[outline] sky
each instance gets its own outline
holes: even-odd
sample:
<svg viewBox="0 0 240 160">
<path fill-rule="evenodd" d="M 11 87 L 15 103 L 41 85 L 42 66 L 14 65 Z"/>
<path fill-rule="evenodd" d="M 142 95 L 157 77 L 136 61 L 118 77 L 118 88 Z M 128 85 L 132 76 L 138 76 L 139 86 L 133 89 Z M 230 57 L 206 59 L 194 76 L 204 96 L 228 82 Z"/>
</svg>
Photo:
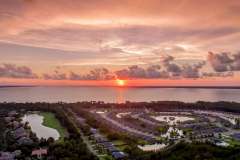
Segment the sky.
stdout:
<svg viewBox="0 0 240 160">
<path fill-rule="evenodd" d="M 56 85 L 114 85 L 116 79 L 125 79 L 128 85 L 139 85 L 143 86 L 156 85 L 227 85 L 240 85 L 240 19 L 240 0 L 170 0 L 95 0 L 0 0 L 0 85 L 29 85 L 33 84 Z"/>
</svg>

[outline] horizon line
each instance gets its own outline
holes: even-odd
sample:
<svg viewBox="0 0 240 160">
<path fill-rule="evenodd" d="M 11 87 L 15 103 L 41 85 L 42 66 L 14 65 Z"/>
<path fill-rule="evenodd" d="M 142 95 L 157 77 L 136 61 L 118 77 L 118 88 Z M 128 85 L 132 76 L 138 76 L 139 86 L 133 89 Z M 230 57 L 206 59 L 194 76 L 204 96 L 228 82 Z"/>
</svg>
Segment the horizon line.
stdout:
<svg viewBox="0 0 240 160">
<path fill-rule="evenodd" d="M 0 85 L 0 88 L 6 88 L 23 87 L 92 87 L 99 88 L 103 87 L 114 88 L 190 88 L 209 89 L 240 89 L 240 86 L 213 86 L 207 85 L 203 86 L 199 85 L 194 86 L 179 86 L 175 85 L 171 86 L 163 86 L 159 85 L 149 86 L 151 85 L 143 86 L 135 86 L 131 85 L 129 86 L 125 86 L 107 85 Z"/>
</svg>

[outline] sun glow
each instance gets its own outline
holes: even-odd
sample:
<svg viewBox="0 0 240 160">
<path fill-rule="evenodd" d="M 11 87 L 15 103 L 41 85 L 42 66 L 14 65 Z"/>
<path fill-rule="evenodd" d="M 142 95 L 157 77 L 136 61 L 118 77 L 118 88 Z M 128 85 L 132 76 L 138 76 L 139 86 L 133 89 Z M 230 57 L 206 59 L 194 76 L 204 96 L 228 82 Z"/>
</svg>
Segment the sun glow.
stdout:
<svg viewBox="0 0 240 160">
<path fill-rule="evenodd" d="M 116 84 L 119 86 L 125 86 L 125 80 L 117 79 L 116 80 Z"/>
</svg>

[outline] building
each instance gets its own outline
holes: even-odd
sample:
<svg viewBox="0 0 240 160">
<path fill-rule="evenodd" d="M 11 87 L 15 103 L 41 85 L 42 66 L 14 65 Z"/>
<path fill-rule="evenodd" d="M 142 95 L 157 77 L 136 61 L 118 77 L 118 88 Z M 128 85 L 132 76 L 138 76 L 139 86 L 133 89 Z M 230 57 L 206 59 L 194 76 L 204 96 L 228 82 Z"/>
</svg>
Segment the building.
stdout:
<svg viewBox="0 0 240 160">
<path fill-rule="evenodd" d="M 113 152 L 112 155 L 114 158 L 115 159 L 120 160 L 121 159 L 125 159 L 126 157 L 126 155 L 122 152 Z"/>
<path fill-rule="evenodd" d="M 16 121 L 13 121 L 12 123 L 13 129 L 16 129 L 20 127 L 21 125 L 22 124 Z"/>
<path fill-rule="evenodd" d="M 6 123 L 9 123 L 16 118 L 13 117 L 6 117 L 4 118 Z"/>
<path fill-rule="evenodd" d="M 42 148 L 34 150 L 33 150 L 31 155 L 38 158 L 38 159 L 42 159 L 43 157 L 47 155 L 47 149 L 43 149 Z"/>
<path fill-rule="evenodd" d="M 8 113 L 9 118 L 10 117 L 13 117 L 19 114 L 14 110 Z"/>
<path fill-rule="evenodd" d="M 240 133 L 236 133 L 232 135 L 232 139 L 233 138 L 236 140 L 240 141 Z"/>
<path fill-rule="evenodd" d="M 7 152 L 0 152 L 0 160 L 14 160 L 15 155 L 13 153 Z"/>
<path fill-rule="evenodd" d="M 15 139 L 18 139 L 22 137 L 26 137 L 27 135 L 27 134 L 24 128 L 23 127 L 19 127 L 21 128 L 18 128 L 15 130 L 13 132 Z"/>
<path fill-rule="evenodd" d="M 33 142 L 30 138 L 26 137 L 21 137 L 21 138 L 17 140 L 17 143 L 20 145 L 32 145 L 33 143 Z"/>
</svg>

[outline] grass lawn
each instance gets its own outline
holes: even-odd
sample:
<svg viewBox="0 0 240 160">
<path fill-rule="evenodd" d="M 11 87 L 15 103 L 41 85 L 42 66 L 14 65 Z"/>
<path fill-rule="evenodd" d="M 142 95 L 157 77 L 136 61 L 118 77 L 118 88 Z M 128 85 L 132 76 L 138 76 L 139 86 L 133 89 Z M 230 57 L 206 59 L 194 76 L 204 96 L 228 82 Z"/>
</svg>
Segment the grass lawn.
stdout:
<svg viewBox="0 0 240 160">
<path fill-rule="evenodd" d="M 61 125 L 59 121 L 55 116 L 53 113 L 49 112 L 41 112 L 40 115 L 42 115 L 44 117 L 43 121 L 43 125 L 47 127 L 53 128 L 57 130 L 59 132 L 60 136 L 60 140 L 62 139 L 66 136 L 67 132 L 67 130 Z"/>
<path fill-rule="evenodd" d="M 115 140 L 114 142 L 113 140 L 113 144 L 116 146 L 126 145 L 127 144 L 123 141 L 119 140 Z"/>
<path fill-rule="evenodd" d="M 124 145 L 120 146 L 117 146 L 117 147 L 120 151 L 125 152 L 123 151 L 127 148 L 130 148 L 130 146 L 128 145 Z"/>
<path fill-rule="evenodd" d="M 231 147 L 240 146 L 240 141 L 234 140 L 233 138 L 229 137 L 223 136 L 223 140 L 230 144 Z"/>
<path fill-rule="evenodd" d="M 231 145 L 229 146 L 234 146 L 232 147 L 236 146 L 240 146 L 240 141 L 239 141 L 232 139 L 228 141 L 227 142 Z"/>
<path fill-rule="evenodd" d="M 97 157 L 101 160 L 114 160 L 110 155 L 104 154 L 106 155 L 101 155 Z"/>
<path fill-rule="evenodd" d="M 148 142 L 144 140 L 140 139 L 138 139 L 137 144 L 142 145 L 148 144 Z"/>
</svg>

